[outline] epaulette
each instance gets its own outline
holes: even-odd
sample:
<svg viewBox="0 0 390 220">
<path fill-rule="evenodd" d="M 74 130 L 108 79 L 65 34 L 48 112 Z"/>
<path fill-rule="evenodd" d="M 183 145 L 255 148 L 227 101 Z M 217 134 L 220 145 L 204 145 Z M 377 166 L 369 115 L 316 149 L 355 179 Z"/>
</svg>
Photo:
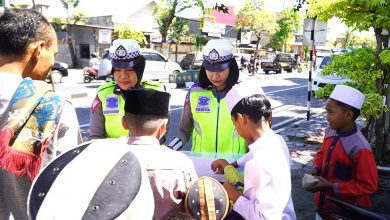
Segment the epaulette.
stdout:
<svg viewBox="0 0 390 220">
<path fill-rule="evenodd" d="M 159 86 L 162 84 L 158 81 L 150 80 L 145 80 L 140 83 L 144 85 L 145 84 L 147 84 L 153 86 Z"/>
<path fill-rule="evenodd" d="M 102 85 L 98 87 L 97 92 L 99 92 L 105 89 L 114 87 L 115 85 L 116 87 L 116 82 L 114 81 L 110 81 L 112 82 L 107 82 L 107 83 Z"/>
</svg>

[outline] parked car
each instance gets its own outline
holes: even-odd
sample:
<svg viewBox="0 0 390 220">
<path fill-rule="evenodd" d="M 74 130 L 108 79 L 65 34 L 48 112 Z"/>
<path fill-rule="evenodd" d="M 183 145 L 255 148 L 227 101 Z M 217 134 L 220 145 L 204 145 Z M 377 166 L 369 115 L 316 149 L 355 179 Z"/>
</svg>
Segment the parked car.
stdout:
<svg viewBox="0 0 390 220">
<path fill-rule="evenodd" d="M 332 58 L 329 56 L 324 56 L 318 68 L 317 69 L 315 74 L 313 78 L 312 87 L 312 91 L 314 92 L 318 90 L 320 88 L 322 88 L 329 84 L 335 85 L 340 84 L 344 84 L 342 83 L 350 81 L 352 80 L 348 78 L 343 76 L 339 76 L 335 73 L 325 76 L 322 73 L 323 70 L 328 63 L 332 61 Z"/>
<path fill-rule="evenodd" d="M 52 70 L 50 74 L 48 74 L 46 81 L 49 82 L 53 81 L 53 83 L 59 83 L 62 81 L 62 77 L 67 77 L 68 75 L 68 64 L 62 62 L 56 61 L 55 61 L 52 67 Z"/>
<path fill-rule="evenodd" d="M 157 51 L 151 49 L 147 49 L 141 48 L 140 50 L 146 60 L 146 64 L 143 76 L 143 79 L 156 80 L 168 80 L 169 74 L 178 73 L 182 72 L 182 68 L 176 63 L 168 59 L 162 54 Z M 109 54 L 109 50 L 107 48 L 103 54 L 100 64 L 99 69 L 99 77 L 110 75 L 112 67 Z"/>
</svg>

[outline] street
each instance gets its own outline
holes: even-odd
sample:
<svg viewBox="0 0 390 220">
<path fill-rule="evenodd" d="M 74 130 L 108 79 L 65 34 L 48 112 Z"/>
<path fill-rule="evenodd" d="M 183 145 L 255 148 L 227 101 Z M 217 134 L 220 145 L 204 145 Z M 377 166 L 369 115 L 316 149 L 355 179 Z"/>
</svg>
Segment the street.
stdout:
<svg viewBox="0 0 390 220">
<path fill-rule="evenodd" d="M 263 73 L 259 73 L 254 76 L 250 76 L 246 71 L 240 72 L 240 80 L 256 80 L 270 99 L 273 112 L 273 130 L 278 131 L 290 124 L 299 120 L 306 119 L 307 101 L 307 76 L 306 72 L 300 73 L 295 72 L 291 73 L 273 74 L 266 75 Z M 61 94 L 70 99 L 76 109 L 84 141 L 87 140 L 89 127 L 89 117 L 91 104 L 96 94 L 96 88 L 106 82 L 101 80 L 92 82 L 87 84 L 82 81 L 82 69 L 69 69 L 69 77 L 63 78 L 62 83 L 56 84 L 56 88 Z M 171 83 L 165 83 L 168 91 L 171 95 L 170 107 L 172 112 L 169 127 L 168 136 L 167 140 L 170 140 L 178 128 L 181 113 L 189 84 L 184 88 L 176 88 L 176 85 Z M 321 111 L 324 105 L 324 101 L 312 97 L 311 106 L 312 112 L 316 112 Z M 190 150 L 190 142 L 182 149 Z"/>
</svg>

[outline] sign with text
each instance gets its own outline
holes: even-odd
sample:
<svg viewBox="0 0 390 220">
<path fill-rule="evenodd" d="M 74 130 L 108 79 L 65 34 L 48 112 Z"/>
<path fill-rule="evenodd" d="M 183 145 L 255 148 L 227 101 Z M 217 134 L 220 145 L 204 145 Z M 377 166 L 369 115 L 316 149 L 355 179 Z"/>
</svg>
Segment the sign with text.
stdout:
<svg viewBox="0 0 390 220">
<path fill-rule="evenodd" d="M 327 24 L 319 21 L 315 20 L 314 35 L 314 45 L 317 46 L 323 46 L 326 44 L 326 40 Z M 305 19 L 304 18 L 303 28 L 304 34 L 302 43 L 307 46 L 311 46 L 311 31 L 313 27 L 313 19 L 307 19 L 309 18 Z"/>
<path fill-rule="evenodd" d="M 209 21 L 205 21 L 204 24 L 202 31 L 208 33 L 209 36 L 220 36 L 224 34 L 225 34 L 226 25 L 224 24 L 208 22 Z"/>
<path fill-rule="evenodd" d="M 101 44 L 111 44 L 112 36 L 112 30 L 102 29 L 100 29 L 99 32 L 99 37 L 98 42 Z"/>
</svg>

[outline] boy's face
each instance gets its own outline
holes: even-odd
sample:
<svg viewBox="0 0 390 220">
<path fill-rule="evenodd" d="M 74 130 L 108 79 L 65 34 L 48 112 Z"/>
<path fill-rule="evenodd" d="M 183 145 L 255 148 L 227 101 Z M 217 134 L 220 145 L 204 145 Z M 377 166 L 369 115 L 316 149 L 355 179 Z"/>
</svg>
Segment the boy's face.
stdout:
<svg viewBox="0 0 390 220">
<path fill-rule="evenodd" d="M 329 99 L 328 99 L 326 103 L 327 119 L 329 123 L 329 126 L 331 129 L 343 131 L 350 123 L 352 118 L 350 117 L 353 115 L 352 111 L 345 111 L 342 107 L 337 105 L 333 100 Z"/>
<path fill-rule="evenodd" d="M 234 116 L 231 116 L 231 120 L 232 120 L 239 135 L 245 139 L 246 141 L 248 137 L 244 124 L 244 119 L 242 115 L 240 114 L 239 113 L 236 119 Z"/>
</svg>

